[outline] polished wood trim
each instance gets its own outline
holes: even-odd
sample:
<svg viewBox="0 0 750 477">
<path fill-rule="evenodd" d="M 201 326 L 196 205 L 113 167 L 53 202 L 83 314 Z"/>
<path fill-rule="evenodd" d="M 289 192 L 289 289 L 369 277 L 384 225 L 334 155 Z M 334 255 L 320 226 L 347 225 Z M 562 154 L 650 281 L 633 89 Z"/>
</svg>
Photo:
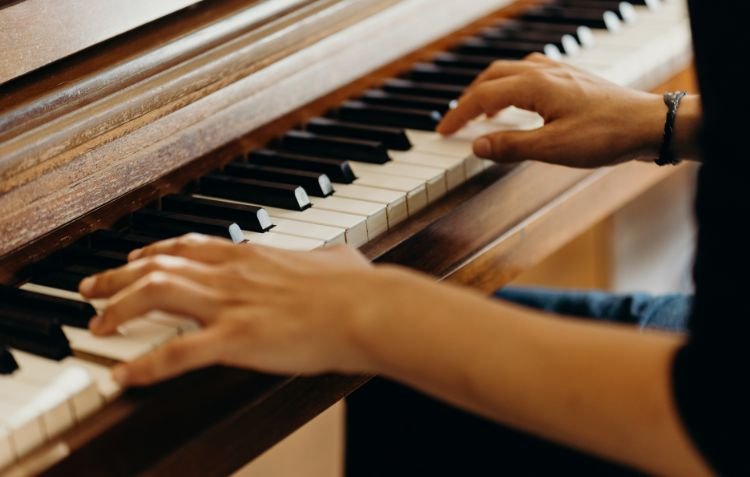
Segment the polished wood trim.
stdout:
<svg viewBox="0 0 750 477">
<path fill-rule="evenodd" d="M 146 23 L 196 3 L 201 0 L 129 0 L 125 2 L 118 0 L 26 0 L 19 2 L 9 2 L 0 6 L 0 84 L 47 64 Z"/>
<path fill-rule="evenodd" d="M 46 234 L 100 206 L 143 186 L 241 136 L 402 56 L 403 52 L 420 47 L 475 19 L 507 0 L 482 0 L 468 6 L 441 0 L 441 8 L 436 8 L 435 1 L 415 0 L 399 3 L 383 10 L 381 0 L 363 0 L 333 6 L 279 31 L 275 35 L 243 45 L 232 43 L 222 48 L 230 51 L 191 60 L 186 70 L 173 68 L 120 92 L 0 144 L 0 206 L 0 234 L 9 239 L 0 245 L 0 254 L 5 254 Z M 204 76 L 200 64 L 220 76 Z M 356 27 L 341 30 L 342 23 L 349 25 L 358 20 Z"/>
<path fill-rule="evenodd" d="M 0 142 L 14 137 L 24 132 L 146 79 L 261 27 L 302 7 L 311 4 L 317 0 L 288 0 L 257 3 L 249 6 L 247 0 L 207 0 L 195 6 L 156 22 L 150 23 L 97 47 L 69 58 L 60 59 L 53 67 L 44 68 L 5 85 L 0 84 Z"/>
</svg>

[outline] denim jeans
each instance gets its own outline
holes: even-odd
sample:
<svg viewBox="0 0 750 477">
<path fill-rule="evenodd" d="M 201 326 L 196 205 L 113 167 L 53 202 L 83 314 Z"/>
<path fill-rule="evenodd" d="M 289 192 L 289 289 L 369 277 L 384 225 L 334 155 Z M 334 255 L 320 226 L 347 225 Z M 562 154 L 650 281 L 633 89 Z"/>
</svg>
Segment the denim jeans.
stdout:
<svg viewBox="0 0 750 477">
<path fill-rule="evenodd" d="M 573 291 L 536 288 L 519 288 L 507 287 L 495 293 L 496 297 L 516 303 L 556 314 L 637 325 L 642 328 L 652 328 L 673 331 L 686 331 L 693 296 L 678 294 L 655 296 L 643 293 L 629 294 L 614 294 L 596 291 Z"/>
<path fill-rule="evenodd" d="M 495 423 L 456 408 L 392 381 L 376 378 L 347 398 L 347 477 L 440 476 L 493 476 L 526 477 L 569 476 L 582 477 L 642 477 L 640 473 Z M 601 292 L 561 291 L 545 289 L 506 288 L 495 293 L 497 297 L 556 314 L 632 324 L 636 326 L 680 331 L 685 329 L 692 299 L 684 295 L 651 296 L 646 294 L 616 295 Z"/>
</svg>

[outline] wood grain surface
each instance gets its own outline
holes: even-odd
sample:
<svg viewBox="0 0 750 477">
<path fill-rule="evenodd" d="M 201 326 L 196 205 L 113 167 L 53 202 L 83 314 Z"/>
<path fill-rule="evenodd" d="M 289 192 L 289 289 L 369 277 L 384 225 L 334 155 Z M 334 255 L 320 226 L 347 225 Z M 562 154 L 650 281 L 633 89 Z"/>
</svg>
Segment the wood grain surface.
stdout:
<svg viewBox="0 0 750 477">
<path fill-rule="evenodd" d="M 19 2 L 6 2 L 0 4 L 0 84 L 58 59 L 72 54 L 134 28 L 196 3 L 200 0 L 45 0 L 26 0 Z"/>
<path fill-rule="evenodd" d="M 196 178 L 276 136 L 282 132 L 441 49 L 499 17 L 515 14 L 521 2 L 448 36 L 444 33 L 466 23 L 483 8 L 445 1 L 449 17 L 431 16 L 425 2 L 414 2 L 423 9 L 416 21 L 408 1 L 391 11 L 395 17 L 374 15 L 347 30 L 348 20 L 323 14 L 330 22 L 318 41 L 304 44 L 304 53 L 294 41 L 269 56 L 263 67 L 236 78 L 212 92 L 200 88 L 188 93 L 186 102 L 173 109 L 173 89 L 164 92 L 172 100 L 137 103 L 147 96 L 132 95 L 99 111 L 112 119 L 111 107 L 140 104 L 147 109 L 140 115 L 115 126 L 109 131 L 83 128 L 82 136 L 66 137 L 67 127 L 79 127 L 83 117 L 67 123 L 69 111 L 61 114 L 58 135 L 48 140 L 56 152 L 23 172 L 33 171 L 27 180 L 18 180 L 24 172 L 9 173 L 6 180 L 14 182 L 0 198 L 0 231 L 4 241 L 0 263 L 0 281 L 20 281 L 23 267 L 167 193 L 180 190 Z M 15 470 L 55 475 L 149 475 L 222 476 L 231 473 L 367 381 L 367 376 L 325 376 L 310 378 L 276 377 L 223 368 L 201 370 L 147 390 L 131 391 L 22 462 Z M 494 290 L 672 171 L 635 163 L 598 171 L 583 171 L 526 162 L 514 167 L 493 166 L 363 249 L 370 259 L 408 266 L 442 279 L 487 290 Z M 669 85 L 670 90 L 691 78 L 688 72 Z M 179 84 L 182 75 L 170 70 L 162 73 Z M 365 44 L 364 49 L 347 47 L 354 41 Z M 19 136 L 36 131 L 36 123 Z M 375 2 L 373 11 L 386 12 Z M 384 29 L 400 20 L 399 28 Z M 472 15 L 458 10 L 477 9 Z M 264 40 L 249 45 L 258 49 Z M 110 99 L 109 92 L 96 101 Z M 281 27 L 280 36 L 291 33 Z"/>
</svg>

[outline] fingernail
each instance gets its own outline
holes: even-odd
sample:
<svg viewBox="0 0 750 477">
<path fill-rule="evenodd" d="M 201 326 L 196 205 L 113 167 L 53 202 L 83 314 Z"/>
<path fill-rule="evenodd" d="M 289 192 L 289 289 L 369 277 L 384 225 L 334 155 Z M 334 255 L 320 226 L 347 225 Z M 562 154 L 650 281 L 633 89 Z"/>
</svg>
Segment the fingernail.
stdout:
<svg viewBox="0 0 750 477">
<path fill-rule="evenodd" d="M 128 260 L 131 261 L 138 259 L 141 255 L 142 253 L 142 249 L 135 249 L 128 254 Z"/>
<path fill-rule="evenodd" d="M 478 138 L 474 143 L 474 153 L 478 156 L 482 158 L 489 158 L 492 153 L 492 146 L 490 141 L 486 138 Z"/>
<path fill-rule="evenodd" d="M 79 286 L 79 290 L 82 295 L 86 296 L 92 293 L 96 282 L 96 278 L 92 276 L 86 278 L 82 280 Z"/>
<path fill-rule="evenodd" d="M 115 367 L 112 371 L 112 377 L 120 386 L 125 387 L 127 386 L 129 378 L 129 373 L 125 366 L 120 365 Z"/>
</svg>

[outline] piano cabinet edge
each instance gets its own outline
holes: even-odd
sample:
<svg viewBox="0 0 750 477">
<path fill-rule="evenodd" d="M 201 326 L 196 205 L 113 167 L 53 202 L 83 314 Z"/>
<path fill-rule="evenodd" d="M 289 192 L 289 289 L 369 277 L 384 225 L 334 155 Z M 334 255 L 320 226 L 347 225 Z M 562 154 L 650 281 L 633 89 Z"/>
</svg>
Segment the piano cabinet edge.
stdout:
<svg viewBox="0 0 750 477">
<path fill-rule="evenodd" d="M 670 173 L 671 169 L 635 164 L 630 164 L 610 170 L 577 172 L 569 177 L 571 184 L 559 200 L 548 201 L 540 209 L 541 213 L 516 222 L 507 234 L 474 245 L 473 249 L 464 251 L 464 257 L 431 270 L 427 266 L 421 269 L 440 278 L 490 291 L 506 283 L 522 269 L 532 265 L 576 235 Z M 157 475 L 179 469 L 181 475 L 225 475 L 260 454 L 304 423 L 366 382 L 368 377 L 321 376 L 267 384 L 262 398 L 252 399 L 216 418 L 212 424 L 190 436 L 178 436 L 170 432 L 171 442 L 157 442 L 151 458 L 139 461 L 139 475 Z M 59 441 L 68 446 L 70 454 L 48 470 L 43 475 L 93 475 L 102 468 L 91 464 L 107 461 L 116 462 L 123 457 L 119 445 L 123 435 L 148 430 L 150 426 L 139 427 L 128 418 L 138 412 L 159 416 L 145 394 L 128 394 L 68 433 Z M 197 389 L 213 388 L 204 384 L 230 375 L 236 386 L 250 386 L 257 375 L 229 370 L 207 370 L 166 384 L 153 392 L 164 403 L 185 396 L 175 391 L 184 382 Z M 378 248 L 377 242 L 369 246 L 368 255 L 386 260 L 408 250 L 420 251 L 434 229 L 430 226 L 419 232 L 405 228 L 400 237 L 391 237 L 393 248 Z M 496 167 L 477 177 L 464 193 L 487 183 L 495 184 L 526 171 L 544 170 L 547 166 L 535 164 L 511 173 Z M 484 208 L 489 204 L 474 200 L 444 217 L 440 226 L 445 226 L 461 214 L 471 213 L 473 207 Z M 675 89 L 687 85 L 685 78 L 693 78 L 688 71 L 658 90 Z M 609 194 L 613 184 L 627 184 L 629 190 L 618 194 Z M 203 467 L 212 458 L 221 458 L 221 466 Z M 104 220 L 104 214 L 98 220 L 90 219 L 82 231 Z M 173 187 L 175 183 L 153 188 L 151 194 Z M 226 396 L 228 388 L 214 393 L 211 400 Z M 590 206 L 592 197 L 602 198 L 594 210 Z M 486 201 L 499 193 L 489 188 Z M 260 433 L 258 423 L 265 423 L 265 432 Z M 119 422 L 113 430 L 104 424 Z M 429 223 L 429 212 L 421 219 Z M 182 420 L 191 415 L 181 415 Z"/>
<path fill-rule="evenodd" d="M 412 11 L 425 0 L 400 3 L 360 22 L 353 28 L 338 30 L 334 19 L 326 18 L 323 40 L 311 44 L 310 35 L 298 39 L 300 46 L 281 41 L 281 50 L 248 67 L 247 76 L 226 78 L 218 59 L 214 63 L 216 78 L 204 78 L 200 64 L 188 71 L 188 77 L 201 81 L 187 81 L 174 67 L 163 75 L 149 79 L 152 88 L 128 88 L 139 93 L 136 97 L 125 97 L 120 91 L 93 104 L 112 104 L 106 111 L 98 111 L 95 121 L 81 109 L 40 126 L 0 145 L 3 156 L 0 173 L 4 178 L 0 186 L 1 230 L 8 242 L 0 245 L 0 255 L 8 254 L 95 209 L 158 180 L 165 175 L 232 142 L 239 147 L 258 146 L 274 136 L 262 138 L 255 133 L 247 140 L 248 133 L 291 114 L 298 120 L 322 113 L 335 103 L 319 103 L 315 98 L 346 98 L 403 70 L 413 61 L 457 41 L 468 31 L 475 31 L 492 20 L 476 18 L 495 7 L 506 7 L 489 17 L 509 16 L 521 7 L 507 4 L 507 0 L 486 0 L 468 8 L 445 2 L 446 8 L 457 15 L 433 14 L 435 18 L 415 18 Z M 206 86 L 196 91 L 182 89 L 205 81 Z M 240 54 L 242 50 L 230 49 L 223 61 Z M 398 34 L 386 26 L 399 19 Z M 350 27 L 352 19 L 350 14 L 339 22 Z M 33 133 L 41 138 L 34 142 L 24 140 Z M 393 0 L 368 0 L 376 6 Z M 63 130 L 46 130 L 58 124 L 66 125 Z M 472 26 L 449 35 L 472 20 Z M 256 46 L 260 49 L 270 49 L 262 41 Z M 305 54 L 297 54 L 301 45 L 306 45 Z M 310 110 L 310 102 L 319 105 L 317 111 Z M 353 82 L 359 85 L 359 90 L 347 88 Z"/>
</svg>

